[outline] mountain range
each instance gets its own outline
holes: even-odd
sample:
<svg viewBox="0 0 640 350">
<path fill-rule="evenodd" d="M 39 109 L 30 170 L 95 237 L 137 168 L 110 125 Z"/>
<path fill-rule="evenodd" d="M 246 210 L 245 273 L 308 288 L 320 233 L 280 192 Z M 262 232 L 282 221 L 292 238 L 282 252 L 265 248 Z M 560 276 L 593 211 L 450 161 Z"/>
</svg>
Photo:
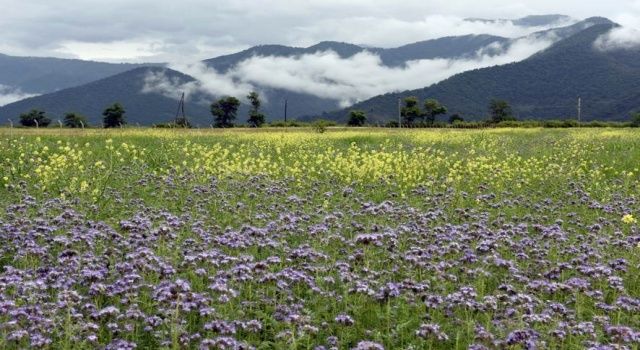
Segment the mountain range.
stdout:
<svg viewBox="0 0 640 350">
<path fill-rule="evenodd" d="M 449 108 L 449 114 L 458 114 L 469 120 L 486 119 L 491 99 L 503 99 L 509 101 L 518 119 L 577 119 L 579 97 L 581 101 L 581 120 L 625 120 L 630 114 L 640 110 L 640 49 L 616 49 L 604 51 L 596 48 L 594 44 L 599 37 L 607 33 L 618 25 L 605 19 L 595 19 L 600 23 L 587 28 L 520 62 L 465 72 L 428 87 L 416 90 L 385 94 L 356 104 L 350 108 L 366 111 L 372 121 L 397 120 L 397 100 L 412 96 L 422 99 L 436 99 Z M 347 109 L 323 114 L 323 118 L 345 122 Z"/>
<path fill-rule="evenodd" d="M 168 68 L 162 68 L 145 65 L 125 69 L 112 76 L 104 73 L 104 69 L 116 69 L 122 66 L 105 64 L 94 71 L 93 75 L 102 74 L 106 77 L 86 84 L 58 90 L 22 100 L 0 107 L 0 117 L 11 118 L 33 108 L 43 109 L 53 116 L 62 116 L 65 112 L 73 111 L 86 115 L 93 124 L 99 123 L 102 110 L 108 105 L 116 101 L 122 103 L 127 111 L 127 118 L 132 122 L 146 125 L 167 121 L 174 117 L 180 92 L 177 88 L 173 97 L 168 97 L 158 92 L 143 92 L 146 77 L 150 74 L 164 72 L 169 80 L 181 83 L 191 82 L 195 79 Z M 390 49 L 366 48 L 351 44 L 327 41 L 305 48 L 292 47 L 277 45 L 261 45 L 230 55 L 226 55 L 203 61 L 205 65 L 221 73 L 225 73 L 247 59 L 254 57 L 298 57 L 302 55 L 333 51 L 343 58 L 348 58 L 363 52 L 370 52 L 380 55 L 382 62 L 389 66 L 400 66 L 409 61 L 418 59 L 467 57 L 492 44 L 507 45 L 510 39 L 487 35 L 465 35 L 467 36 L 449 37 L 419 42 Z M 265 101 L 264 112 L 270 120 L 283 119 L 285 99 L 287 101 L 288 115 L 293 118 L 310 114 L 316 114 L 337 109 L 340 105 L 337 100 L 315 96 L 311 94 L 263 86 L 259 89 Z M 187 112 L 196 124 L 207 125 L 211 124 L 211 117 L 208 111 L 208 105 L 214 98 L 198 95 L 190 96 L 186 107 Z M 7 81 L 7 85 L 16 86 L 26 92 L 35 90 Z M 73 86 L 77 77 L 73 76 L 66 80 L 67 85 Z M 249 108 L 243 104 L 239 114 L 244 116 Z M 39 81 L 47 81 L 46 76 L 40 74 Z M 72 66 L 78 62 L 73 59 L 68 65 Z M 44 89 L 44 84 L 40 84 L 40 91 Z"/>
<path fill-rule="evenodd" d="M 343 121 L 349 109 L 361 109 L 367 112 L 371 121 L 376 122 L 397 118 L 397 98 L 414 95 L 422 99 L 435 98 L 447 105 L 451 113 L 460 114 L 467 119 L 483 119 L 489 99 L 498 98 L 509 100 L 520 118 L 556 118 L 574 116 L 577 97 L 583 97 L 585 119 L 620 119 L 635 108 L 639 92 L 640 56 L 637 50 L 598 51 L 592 43 L 617 25 L 605 18 L 591 18 L 567 26 L 533 33 L 524 38 L 513 39 L 484 34 L 448 37 L 418 42 L 394 48 L 374 48 L 345 43 L 328 41 L 304 48 L 275 45 L 256 46 L 240 52 L 202 61 L 206 66 L 221 74 L 232 72 L 243 62 L 254 57 L 278 57 L 293 58 L 332 51 L 345 60 L 365 52 L 377 55 L 384 66 L 400 70 L 418 60 L 442 59 L 449 60 L 470 60 L 481 55 L 490 57 L 503 54 L 520 40 L 553 39 L 554 45 L 520 62 L 464 72 L 422 89 L 385 94 L 358 103 L 348 109 L 340 109 L 337 100 L 289 89 L 256 85 L 264 100 L 264 112 L 270 120 L 283 119 L 284 101 L 288 100 L 288 114 L 291 119 L 299 117 L 307 121 L 319 117 Z M 55 59 L 20 58 L 0 55 L 0 84 L 39 95 L 0 107 L 0 120 L 17 119 L 18 114 L 38 107 L 57 119 L 69 111 L 83 113 L 94 124 L 100 123 L 102 110 L 114 101 L 125 105 L 128 122 L 146 125 L 169 121 L 175 116 L 180 90 L 158 91 L 147 87 L 149 76 L 162 75 L 176 87 L 195 82 L 196 78 L 168 68 L 163 64 L 128 65 Z M 205 126 L 212 122 L 208 106 L 215 97 L 200 91 L 190 95 L 186 107 L 188 115 L 196 125 Z M 570 18 L 559 15 L 531 16 L 512 21 L 514 25 L 536 27 L 569 22 Z M 245 119 L 248 107 L 243 105 L 239 113 L 239 123 Z M 480 19 L 467 19 L 467 21 L 496 21 Z"/>
</svg>

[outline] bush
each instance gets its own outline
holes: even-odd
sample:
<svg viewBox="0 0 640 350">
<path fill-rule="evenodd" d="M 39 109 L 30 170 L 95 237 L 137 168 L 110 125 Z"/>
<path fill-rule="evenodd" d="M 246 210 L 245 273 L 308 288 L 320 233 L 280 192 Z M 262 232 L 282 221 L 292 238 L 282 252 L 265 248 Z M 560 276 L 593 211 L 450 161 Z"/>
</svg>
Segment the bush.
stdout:
<svg viewBox="0 0 640 350">
<path fill-rule="evenodd" d="M 267 125 L 270 127 L 300 127 L 307 126 L 310 124 L 302 122 L 298 121 L 288 121 L 286 122 L 282 120 L 278 120 L 272 122 Z"/>
<path fill-rule="evenodd" d="M 316 121 L 312 124 L 312 126 L 313 130 L 319 133 L 324 133 L 329 125 L 330 127 L 332 123 L 332 122 L 326 120 L 320 119 Z M 333 123 L 334 125 L 336 124 L 334 123 Z"/>
<path fill-rule="evenodd" d="M 457 122 L 464 122 L 464 119 L 458 114 L 454 114 L 449 117 L 449 123 L 451 124 L 455 124 Z"/>
</svg>

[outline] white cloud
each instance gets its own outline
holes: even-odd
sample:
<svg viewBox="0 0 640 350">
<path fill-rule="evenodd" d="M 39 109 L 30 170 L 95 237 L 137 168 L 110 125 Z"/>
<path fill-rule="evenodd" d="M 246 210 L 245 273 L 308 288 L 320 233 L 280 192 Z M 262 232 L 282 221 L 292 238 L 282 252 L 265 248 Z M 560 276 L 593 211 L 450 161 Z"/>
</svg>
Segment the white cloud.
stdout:
<svg viewBox="0 0 640 350">
<path fill-rule="evenodd" d="M 634 2 L 629 11 L 615 17 L 614 21 L 622 26 L 621 27 L 615 28 L 608 33 L 600 37 L 596 40 L 595 47 L 601 50 L 629 49 L 640 47 L 640 0 Z"/>
<path fill-rule="evenodd" d="M 18 89 L 13 88 L 5 85 L 0 84 L 0 107 L 23 99 L 31 97 L 36 96 L 35 94 L 30 94 L 24 93 Z"/>
<path fill-rule="evenodd" d="M 602 35 L 595 41 L 594 46 L 598 49 L 604 51 L 620 49 L 630 49 L 640 47 L 640 30 L 629 27 L 621 27 L 613 29 L 606 34 Z"/>
<path fill-rule="evenodd" d="M 509 21 L 482 22 L 478 21 L 466 21 L 463 17 L 448 15 L 431 15 L 418 19 L 405 20 L 398 18 L 388 18 L 366 17 L 331 19 L 313 23 L 291 33 L 288 41 L 300 42 L 311 44 L 318 38 L 326 38 L 322 40 L 348 41 L 348 42 L 373 46 L 392 47 L 414 42 L 450 36 L 455 36 L 473 34 L 486 34 L 510 38 L 522 37 L 534 32 L 571 24 L 573 21 L 561 22 L 546 26 L 532 27 L 518 26 Z M 359 28 L 366 28 L 366 30 L 359 30 Z"/>
<path fill-rule="evenodd" d="M 195 81 L 184 83 L 176 79 L 170 79 L 163 71 L 152 72 L 146 75 L 142 93 L 158 92 L 168 97 L 175 98 L 176 91 L 185 92 L 188 99 L 199 93 L 203 93 L 214 96 L 221 96 L 226 95 L 242 97 L 255 89 L 251 84 L 239 81 L 235 81 L 231 74 L 220 74 L 213 69 L 209 68 L 201 62 L 190 64 L 174 64 L 170 66 L 171 69 L 176 70 L 195 78 Z"/>
<path fill-rule="evenodd" d="M 257 56 L 243 61 L 225 74 L 221 74 L 200 64 L 187 66 L 173 65 L 172 68 L 195 77 L 197 82 L 180 85 L 175 81 L 171 81 L 162 75 L 155 74 L 148 77 L 145 87 L 146 92 L 157 91 L 173 97 L 175 91 L 202 92 L 213 96 L 230 95 L 241 97 L 253 90 L 257 90 L 261 87 L 282 89 L 305 93 L 338 101 L 344 106 L 384 93 L 425 87 L 454 75 L 468 70 L 520 61 L 553 44 L 554 38 L 535 39 L 531 37 L 515 40 L 510 46 L 502 48 L 504 53 L 496 56 L 485 55 L 481 49 L 473 59 L 432 59 L 411 61 L 404 67 L 389 67 L 383 64 L 377 55 L 367 52 L 360 53 L 350 58 L 343 58 L 331 51 L 294 57 L 270 57 Z"/>
</svg>

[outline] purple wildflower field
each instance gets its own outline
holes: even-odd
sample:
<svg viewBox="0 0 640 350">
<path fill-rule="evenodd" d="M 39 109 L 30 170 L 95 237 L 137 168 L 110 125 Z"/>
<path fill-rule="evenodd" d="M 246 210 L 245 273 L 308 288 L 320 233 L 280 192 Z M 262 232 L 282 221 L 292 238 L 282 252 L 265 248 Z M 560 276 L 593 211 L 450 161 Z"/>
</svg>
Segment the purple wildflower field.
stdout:
<svg viewBox="0 0 640 350">
<path fill-rule="evenodd" d="M 632 131 L 589 130 L 524 130 L 432 132 L 331 131 L 325 134 L 260 132 L 195 133 L 172 137 L 168 131 L 71 134 L 39 133 L 3 134 L 0 168 L 0 349 L 94 349 L 637 349 L 640 345 L 640 232 L 637 225 L 640 137 Z"/>
</svg>

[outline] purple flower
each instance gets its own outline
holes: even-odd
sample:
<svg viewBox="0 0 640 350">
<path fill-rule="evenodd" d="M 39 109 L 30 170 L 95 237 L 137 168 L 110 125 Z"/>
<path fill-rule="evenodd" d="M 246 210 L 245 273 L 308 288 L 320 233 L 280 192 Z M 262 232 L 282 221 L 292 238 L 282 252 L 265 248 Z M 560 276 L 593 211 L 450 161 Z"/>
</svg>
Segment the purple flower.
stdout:
<svg viewBox="0 0 640 350">
<path fill-rule="evenodd" d="M 384 350 L 384 346 L 378 343 L 371 341 L 361 341 L 351 350 Z"/>
<path fill-rule="evenodd" d="M 336 323 L 346 326 L 352 326 L 355 322 L 349 315 L 343 314 L 336 316 L 335 319 L 334 319 Z"/>
<path fill-rule="evenodd" d="M 447 335 L 441 330 L 439 325 L 435 324 L 422 324 L 418 330 L 416 331 L 416 335 L 422 338 L 427 339 L 432 339 L 440 341 L 445 341 L 449 339 Z"/>
</svg>

